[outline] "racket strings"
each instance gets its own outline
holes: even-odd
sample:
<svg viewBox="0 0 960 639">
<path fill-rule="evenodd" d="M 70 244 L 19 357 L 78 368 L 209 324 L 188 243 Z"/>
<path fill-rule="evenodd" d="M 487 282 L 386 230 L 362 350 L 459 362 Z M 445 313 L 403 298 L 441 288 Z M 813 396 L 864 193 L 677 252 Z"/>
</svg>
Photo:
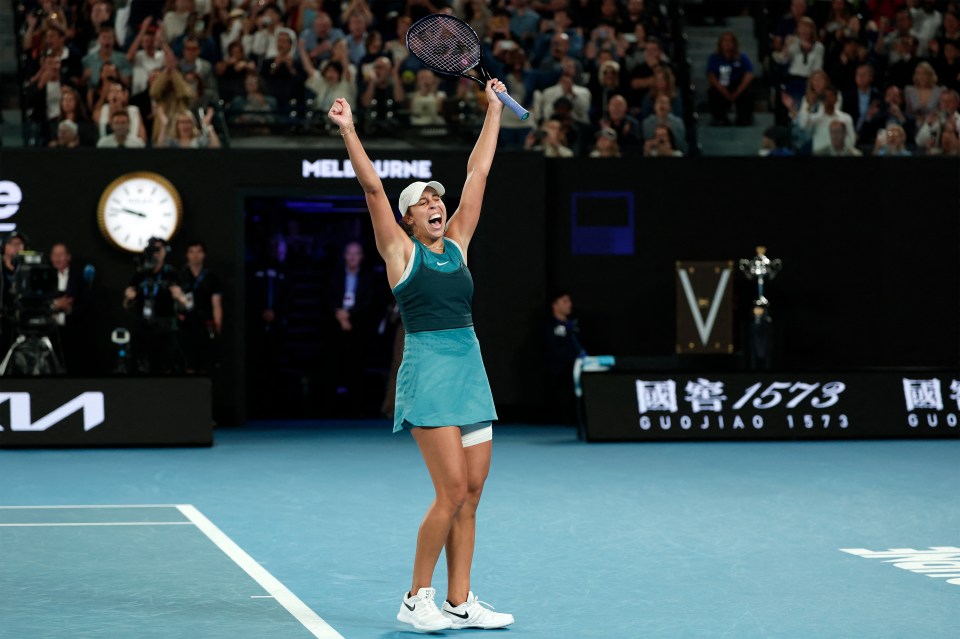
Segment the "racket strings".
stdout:
<svg viewBox="0 0 960 639">
<path fill-rule="evenodd" d="M 457 74 L 464 73 L 480 63 L 480 46 L 475 32 L 467 25 L 457 20 L 447 19 L 443 16 L 436 16 L 431 19 L 422 19 L 410 28 L 407 35 L 408 47 L 414 55 L 427 65 L 441 71 Z"/>
</svg>

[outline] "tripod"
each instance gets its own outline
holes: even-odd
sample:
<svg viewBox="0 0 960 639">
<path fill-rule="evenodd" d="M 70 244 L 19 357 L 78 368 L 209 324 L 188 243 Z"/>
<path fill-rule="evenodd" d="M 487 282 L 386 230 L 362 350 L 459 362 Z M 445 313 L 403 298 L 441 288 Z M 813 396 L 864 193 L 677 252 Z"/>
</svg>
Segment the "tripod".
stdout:
<svg viewBox="0 0 960 639">
<path fill-rule="evenodd" d="M 51 334 L 55 335 L 56 325 L 45 322 L 37 326 L 21 327 L 19 333 L 0 364 L 0 376 L 35 376 L 58 375 L 64 374 L 65 370 L 56 353 Z"/>
</svg>

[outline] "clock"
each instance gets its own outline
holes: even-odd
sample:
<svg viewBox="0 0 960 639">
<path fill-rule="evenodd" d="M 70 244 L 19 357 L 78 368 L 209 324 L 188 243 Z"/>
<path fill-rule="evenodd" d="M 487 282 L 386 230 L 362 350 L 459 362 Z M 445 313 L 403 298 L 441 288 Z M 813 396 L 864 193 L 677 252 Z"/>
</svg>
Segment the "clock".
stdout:
<svg viewBox="0 0 960 639">
<path fill-rule="evenodd" d="M 121 176 L 109 184 L 104 191 L 98 204 L 97 217 L 99 228 L 106 239 L 117 248 L 133 253 L 139 253 L 145 248 L 149 239 L 155 236 L 168 241 L 175 235 L 181 224 L 183 212 L 182 202 L 177 190 L 170 181 L 160 175 L 150 172 L 133 172 Z"/>
</svg>

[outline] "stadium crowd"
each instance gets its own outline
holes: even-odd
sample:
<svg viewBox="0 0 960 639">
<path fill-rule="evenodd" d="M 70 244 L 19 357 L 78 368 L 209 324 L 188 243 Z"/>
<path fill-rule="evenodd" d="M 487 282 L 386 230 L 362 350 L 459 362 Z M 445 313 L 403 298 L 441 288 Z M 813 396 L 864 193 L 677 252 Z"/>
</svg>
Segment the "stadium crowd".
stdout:
<svg viewBox="0 0 960 639">
<path fill-rule="evenodd" d="M 483 90 L 468 80 L 435 75 L 409 54 L 404 41 L 409 25 L 428 13 L 448 12 L 468 22 L 481 38 L 488 69 L 532 115 L 526 122 L 505 111 L 500 144 L 556 157 L 677 156 L 696 152 L 696 110 L 710 111 L 710 126 L 751 125 L 757 104 L 775 111 L 777 125 L 765 131 L 762 153 L 770 155 L 958 155 L 960 70 L 960 3 L 956 0 L 834 0 L 712 3 L 723 12 L 753 13 L 759 3 L 771 16 L 758 61 L 742 50 L 733 31 L 721 35 L 707 65 L 707 77 L 690 80 L 707 88 L 705 105 L 685 104 L 694 96 L 677 82 L 689 70 L 685 60 L 675 60 L 678 44 L 668 0 L 128 0 L 27 0 L 22 6 L 21 42 L 25 108 L 38 144 L 51 146 L 218 147 L 222 133 L 256 135 L 270 133 L 327 134 L 324 114 L 336 96 L 349 99 L 366 136 L 436 135 L 480 125 L 485 107 Z"/>
</svg>

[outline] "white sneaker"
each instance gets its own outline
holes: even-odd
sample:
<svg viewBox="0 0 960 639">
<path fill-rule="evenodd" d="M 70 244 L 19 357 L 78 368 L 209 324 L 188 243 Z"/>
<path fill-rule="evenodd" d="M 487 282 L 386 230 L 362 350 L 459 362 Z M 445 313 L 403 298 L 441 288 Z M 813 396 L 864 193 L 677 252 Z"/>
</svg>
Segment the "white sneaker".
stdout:
<svg viewBox="0 0 960 639">
<path fill-rule="evenodd" d="M 415 596 L 408 597 L 406 592 L 397 616 L 397 620 L 411 625 L 420 632 L 434 632 L 451 628 L 453 623 L 441 613 L 434 602 L 435 588 L 421 588 Z"/>
<path fill-rule="evenodd" d="M 442 615 L 452 623 L 451 628 L 456 629 L 472 628 L 489 629 L 501 628 L 514 623 L 514 617 L 510 614 L 494 612 L 492 606 L 477 599 L 471 590 L 466 601 L 460 605 L 455 607 L 446 600 L 442 606 Z"/>
</svg>

